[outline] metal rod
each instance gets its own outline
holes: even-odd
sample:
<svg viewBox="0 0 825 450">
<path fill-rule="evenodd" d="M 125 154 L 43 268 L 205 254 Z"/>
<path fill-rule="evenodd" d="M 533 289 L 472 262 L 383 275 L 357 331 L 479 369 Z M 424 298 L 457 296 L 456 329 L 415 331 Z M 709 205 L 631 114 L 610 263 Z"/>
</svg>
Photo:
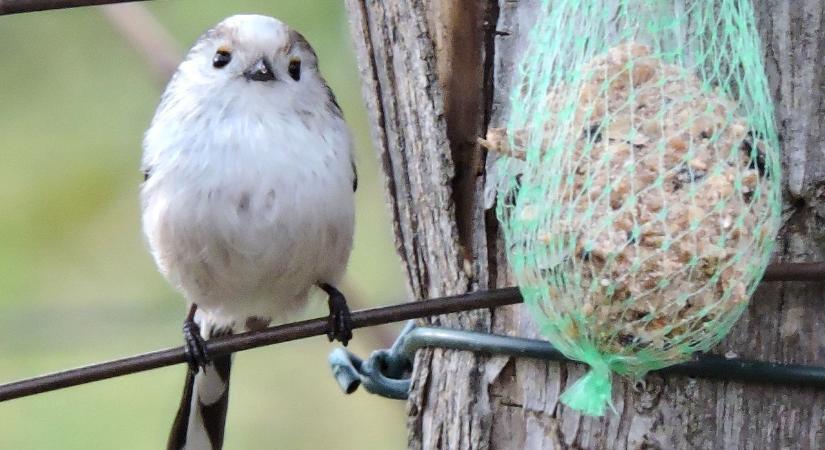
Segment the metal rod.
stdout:
<svg viewBox="0 0 825 450">
<path fill-rule="evenodd" d="M 121 359 L 0 385 L 0 402 L 77 385 L 181 363 L 185 361 L 183 347 L 177 347 Z M 523 302 L 519 289 L 513 287 L 439 298 L 353 312 L 353 328 L 361 328 L 418 318 L 476 309 L 491 308 Z M 218 338 L 207 343 L 207 348 L 210 354 L 217 356 L 263 346 L 326 334 L 327 318 L 318 318 L 310 320 L 282 325 L 259 331 Z M 795 263 L 770 265 L 763 281 L 825 281 L 825 263 Z"/>
<path fill-rule="evenodd" d="M 140 1 L 145 0 L 0 0 L 0 15 L 6 15 L 31 12 L 89 6 Z"/>
<path fill-rule="evenodd" d="M 422 327 L 412 329 L 403 339 L 399 350 L 412 360 L 416 351 L 422 348 L 441 348 L 470 351 L 486 354 L 494 354 L 559 361 L 571 361 L 546 341 L 497 335 L 470 331 Z M 825 388 L 825 367 L 775 363 L 759 361 L 732 359 L 714 355 L 700 354 L 695 360 L 654 371 L 662 374 L 768 383 L 809 386 Z"/>
<path fill-rule="evenodd" d="M 730 359 L 720 356 L 703 354 L 695 360 L 661 369 L 657 372 L 666 374 L 719 379 L 729 379 L 757 383 L 770 383 L 788 385 L 811 386 L 825 389 L 825 367 L 774 363 L 762 361 L 742 360 L 736 358 Z"/>
<path fill-rule="evenodd" d="M 766 271 L 762 281 L 768 282 L 775 281 L 825 281 L 825 262 L 804 262 L 802 263 L 782 263 L 769 265 Z"/>
<path fill-rule="evenodd" d="M 36 394 L 181 363 L 185 361 L 183 347 L 172 348 L 83 367 L 0 385 L 0 402 Z M 473 309 L 490 308 L 518 303 L 523 300 L 516 287 L 413 302 L 353 312 L 352 317 L 353 328 L 361 328 L 434 315 L 446 314 Z M 326 334 L 327 328 L 327 318 L 317 318 L 268 328 L 257 332 L 249 332 L 207 341 L 207 350 L 210 355 L 217 356 L 263 346 Z"/>
</svg>

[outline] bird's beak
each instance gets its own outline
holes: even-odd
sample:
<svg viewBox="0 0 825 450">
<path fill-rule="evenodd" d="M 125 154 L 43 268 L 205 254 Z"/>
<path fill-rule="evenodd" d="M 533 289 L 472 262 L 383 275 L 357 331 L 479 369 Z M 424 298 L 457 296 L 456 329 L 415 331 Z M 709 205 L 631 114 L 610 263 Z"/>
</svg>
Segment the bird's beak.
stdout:
<svg viewBox="0 0 825 450">
<path fill-rule="evenodd" d="M 245 78 L 250 81 L 273 81 L 276 79 L 270 63 L 265 57 L 261 57 L 243 73 Z"/>
</svg>

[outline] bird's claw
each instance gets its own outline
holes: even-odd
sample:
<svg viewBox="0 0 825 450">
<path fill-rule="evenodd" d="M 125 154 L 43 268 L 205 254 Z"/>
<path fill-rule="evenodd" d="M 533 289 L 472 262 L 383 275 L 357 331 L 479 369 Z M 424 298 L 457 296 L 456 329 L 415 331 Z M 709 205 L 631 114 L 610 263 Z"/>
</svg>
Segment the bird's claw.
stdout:
<svg viewBox="0 0 825 450">
<path fill-rule="evenodd" d="M 330 342 L 336 340 L 346 346 L 352 337 L 352 323 L 351 314 L 345 298 L 338 290 L 330 286 L 324 288 L 329 294 L 329 311 L 327 331 L 327 336 Z"/>
<path fill-rule="evenodd" d="M 188 319 L 183 323 L 184 348 L 186 359 L 190 370 L 194 373 L 205 367 L 211 360 L 206 348 L 206 343 L 200 332 L 200 327 L 196 324 L 194 320 Z"/>
</svg>

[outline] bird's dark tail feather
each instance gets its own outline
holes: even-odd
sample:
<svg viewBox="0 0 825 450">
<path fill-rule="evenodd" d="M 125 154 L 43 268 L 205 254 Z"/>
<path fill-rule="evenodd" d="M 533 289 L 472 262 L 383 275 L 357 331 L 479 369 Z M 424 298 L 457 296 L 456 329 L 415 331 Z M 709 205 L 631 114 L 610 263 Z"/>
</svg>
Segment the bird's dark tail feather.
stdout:
<svg viewBox="0 0 825 450">
<path fill-rule="evenodd" d="M 223 445 L 225 423 L 228 404 L 231 363 L 231 354 L 215 358 L 197 373 L 188 370 L 181 400 L 167 443 L 167 450 L 221 450 Z M 211 330 L 208 336 L 204 336 L 205 339 L 231 334 L 229 330 Z"/>
</svg>

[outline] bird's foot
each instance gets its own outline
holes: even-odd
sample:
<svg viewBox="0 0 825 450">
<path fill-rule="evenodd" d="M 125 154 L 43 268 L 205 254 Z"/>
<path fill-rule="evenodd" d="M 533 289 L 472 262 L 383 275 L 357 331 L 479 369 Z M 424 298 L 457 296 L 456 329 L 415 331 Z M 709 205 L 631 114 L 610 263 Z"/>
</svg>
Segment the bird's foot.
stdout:
<svg viewBox="0 0 825 450">
<path fill-rule="evenodd" d="M 328 305 L 329 303 L 329 314 L 328 321 L 327 336 L 330 342 L 336 340 L 346 346 L 352 337 L 352 322 L 350 310 L 343 294 L 334 287 L 325 283 L 320 286 L 329 296 Z"/>
<path fill-rule="evenodd" d="M 184 322 L 183 326 L 184 348 L 187 362 L 191 371 L 195 373 L 206 366 L 211 361 L 206 348 L 206 343 L 201 335 L 200 328 L 192 318 L 187 318 Z"/>
</svg>

